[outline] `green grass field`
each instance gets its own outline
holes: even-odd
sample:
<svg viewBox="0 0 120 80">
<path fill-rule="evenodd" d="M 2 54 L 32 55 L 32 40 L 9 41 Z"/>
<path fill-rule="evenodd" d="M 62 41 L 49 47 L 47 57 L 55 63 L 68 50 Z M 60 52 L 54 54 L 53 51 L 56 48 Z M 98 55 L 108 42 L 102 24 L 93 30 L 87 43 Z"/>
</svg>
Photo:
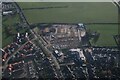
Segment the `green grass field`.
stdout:
<svg viewBox="0 0 120 80">
<path fill-rule="evenodd" d="M 8 45 L 12 43 L 13 42 L 13 38 L 15 35 L 16 34 L 19 32 L 16 30 L 17 26 L 16 28 L 16 23 L 19 23 L 20 22 L 20 18 L 18 14 L 15 14 L 17 15 L 7 17 L 3 17 L 2 22 L 2 46 L 3 48 Z M 21 29 L 20 28 L 19 33 L 23 33 L 26 32 L 26 29 Z M 10 30 L 11 34 L 8 33 Z M 7 31 L 7 29 L 8 29 L 8 30 Z"/>
<path fill-rule="evenodd" d="M 69 3 L 71 2 L 54 3 L 53 1 L 53 3 L 47 2 L 48 3 L 40 2 L 29 2 L 27 3 L 21 2 L 18 4 L 22 7 L 20 8 L 42 8 L 47 7 L 64 6 L 69 6 L 66 8 L 56 8 L 40 9 L 28 10 L 24 10 L 24 13 L 27 19 L 30 23 L 76 23 L 83 22 L 81 23 L 94 22 L 117 22 L 118 20 L 118 9 L 111 3 L 105 2 L 107 3 L 103 2 L 76 2 L 78 3 L 74 2 Z"/>
<path fill-rule="evenodd" d="M 15 16 L 7 18 L 5 17 L 3 17 L 2 22 L 2 47 L 4 47 L 12 42 L 13 42 L 13 35 L 8 35 L 6 29 L 5 31 L 5 27 L 9 27 L 12 31 L 13 33 L 17 33 L 17 30 L 16 32 L 14 24 L 19 22 L 20 20 L 19 21 L 19 17 L 20 16 L 16 15 Z"/>
<path fill-rule="evenodd" d="M 92 44 L 92 45 L 103 46 L 115 46 L 116 44 L 114 39 L 113 36 L 114 35 L 118 34 L 118 25 L 87 25 L 87 29 L 89 29 L 94 32 L 95 31 L 99 32 L 100 34 L 100 36 L 96 44 Z"/>
</svg>

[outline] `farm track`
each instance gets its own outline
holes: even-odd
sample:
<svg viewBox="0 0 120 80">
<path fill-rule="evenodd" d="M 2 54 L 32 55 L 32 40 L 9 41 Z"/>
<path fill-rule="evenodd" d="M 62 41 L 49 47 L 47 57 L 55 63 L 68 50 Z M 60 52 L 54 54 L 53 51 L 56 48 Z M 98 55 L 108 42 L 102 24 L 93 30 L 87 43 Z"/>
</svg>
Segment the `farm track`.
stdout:
<svg viewBox="0 0 120 80">
<path fill-rule="evenodd" d="M 49 7 L 43 7 L 31 8 L 24 8 L 21 10 L 40 10 L 47 9 L 60 8 L 68 8 L 68 6 L 56 6 L 52 7 L 53 6 Z"/>
</svg>

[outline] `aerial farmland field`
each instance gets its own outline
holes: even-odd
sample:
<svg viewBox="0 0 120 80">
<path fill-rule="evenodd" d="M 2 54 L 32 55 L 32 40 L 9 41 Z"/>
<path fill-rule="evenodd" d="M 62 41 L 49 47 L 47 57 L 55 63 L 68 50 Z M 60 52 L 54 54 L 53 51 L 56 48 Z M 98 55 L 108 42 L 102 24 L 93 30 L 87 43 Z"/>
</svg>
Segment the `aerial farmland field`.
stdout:
<svg viewBox="0 0 120 80">
<path fill-rule="evenodd" d="M 100 33 L 100 36 L 96 44 L 92 44 L 94 45 L 101 46 L 115 46 L 116 44 L 114 39 L 113 36 L 114 35 L 118 34 L 118 25 L 109 25 L 111 24 L 107 25 L 102 25 L 104 24 L 100 25 L 96 24 L 94 25 L 87 25 L 87 29 L 89 29 L 93 31 L 96 31 Z"/>
<path fill-rule="evenodd" d="M 40 2 L 42 3 L 38 2 L 39 3 L 33 2 L 35 3 L 31 2 L 23 3 L 22 2 L 20 3 L 19 4 L 22 9 L 24 9 L 23 11 L 26 17 L 30 24 L 31 23 L 81 23 L 96 22 L 100 22 L 98 23 L 105 22 L 103 23 L 108 22 L 117 22 L 118 20 L 118 11 L 117 7 L 116 7 L 111 3 L 105 2 L 107 3 L 99 2 L 77 2 L 79 3 L 74 2 L 70 3 L 71 2 L 54 3 L 49 3 L 51 2 L 46 3 Z M 41 8 L 39 9 L 27 9 L 29 8 Z M 58 6 L 62 8 L 57 8 L 55 7 L 59 7 Z M 54 8 L 51 8 L 52 7 Z M 43 8 L 45 9 L 42 9 Z"/>
<path fill-rule="evenodd" d="M 19 4 L 23 10 L 24 13 L 27 19 L 30 24 L 39 23 L 118 23 L 118 10 L 116 6 L 109 2 L 81 2 L 75 3 L 77 2 L 70 3 L 70 2 L 52 3 L 49 2 L 45 3 L 35 3 L 37 2 L 31 3 L 32 2 L 24 3 L 20 2 Z M 96 44 L 96 45 L 101 46 L 114 46 L 116 45 L 114 40 L 112 36 L 118 33 L 118 25 L 107 25 L 101 24 L 103 25 L 87 25 L 87 28 L 92 30 L 93 31 L 97 31 L 101 34 L 99 39 Z M 59 6 L 60 8 L 55 8 Z M 31 9 L 32 8 L 34 9 Z M 40 9 L 37 9 L 38 8 Z"/>
</svg>

